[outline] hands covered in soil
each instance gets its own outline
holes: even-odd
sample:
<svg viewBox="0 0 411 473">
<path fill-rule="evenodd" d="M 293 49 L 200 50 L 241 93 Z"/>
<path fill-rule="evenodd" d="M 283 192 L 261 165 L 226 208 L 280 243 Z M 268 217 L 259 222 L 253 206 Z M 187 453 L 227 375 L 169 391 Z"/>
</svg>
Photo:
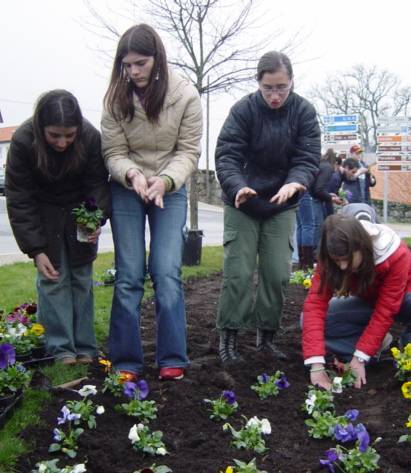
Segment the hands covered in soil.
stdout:
<svg viewBox="0 0 411 473">
<path fill-rule="evenodd" d="M 311 369 L 310 374 L 310 381 L 312 385 L 321 388 L 328 390 L 332 390 L 332 383 L 325 369 L 324 365 L 315 363 L 316 364 L 311 365 Z"/>
<path fill-rule="evenodd" d="M 351 369 L 356 378 L 355 382 L 354 383 L 354 387 L 359 388 L 366 384 L 366 372 L 365 365 L 362 361 L 361 363 L 356 356 L 353 356 L 349 366 L 350 366 Z"/>
<path fill-rule="evenodd" d="M 59 273 L 54 267 L 45 253 L 40 253 L 34 257 L 34 261 L 37 268 L 40 273 L 46 278 L 51 281 L 58 281 Z"/>
</svg>

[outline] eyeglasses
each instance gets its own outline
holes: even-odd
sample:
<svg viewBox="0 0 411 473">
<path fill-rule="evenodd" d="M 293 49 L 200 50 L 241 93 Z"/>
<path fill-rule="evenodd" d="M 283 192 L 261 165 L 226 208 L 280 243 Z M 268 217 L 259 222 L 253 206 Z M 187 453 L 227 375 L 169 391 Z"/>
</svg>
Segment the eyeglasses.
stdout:
<svg viewBox="0 0 411 473">
<path fill-rule="evenodd" d="M 278 86 L 275 86 L 261 85 L 261 90 L 264 96 L 270 96 L 275 93 L 281 96 L 285 95 L 291 90 L 292 86 L 292 81 L 289 85 L 282 84 Z"/>
</svg>

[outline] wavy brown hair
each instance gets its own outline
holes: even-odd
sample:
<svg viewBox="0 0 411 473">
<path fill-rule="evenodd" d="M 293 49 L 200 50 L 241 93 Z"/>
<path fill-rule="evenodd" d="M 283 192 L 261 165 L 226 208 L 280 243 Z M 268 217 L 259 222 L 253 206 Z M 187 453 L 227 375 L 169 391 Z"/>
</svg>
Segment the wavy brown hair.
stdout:
<svg viewBox="0 0 411 473">
<path fill-rule="evenodd" d="M 360 295 L 365 293 L 369 288 L 373 282 L 374 276 L 374 269 L 373 244 L 370 236 L 359 221 L 355 217 L 347 216 L 337 215 L 331 215 L 324 221 L 322 231 L 319 247 L 318 258 L 321 279 L 320 292 L 325 290 L 326 287 L 332 288 L 339 296 L 346 296 L 350 294 Z M 362 260 L 359 267 L 354 272 L 352 266 L 354 253 L 358 251 L 362 254 Z M 342 271 L 332 258 L 347 258 L 348 262 L 348 267 Z M 355 284 L 352 283 L 355 278 Z"/>
<path fill-rule="evenodd" d="M 133 82 L 129 80 L 123 63 L 124 57 L 131 52 L 154 58 L 154 62 L 149 83 L 144 93 L 144 105 L 145 111 L 150 122 L 157 122 L 164 103 L 169 81 L 166 52 L 162 41 L 160 37 L 152 27 L 146 24 L 138 24 L 127 30 L 122 36 L 119 41 L 115 57 L 109 86 L 104 98 L 104 105 L 112 116 L 118 121 L 123 120 L 132 121 L 135 113 L 135 108 L 133 102 L 133 93 L 135 89 Z"/>
<path fill-rule="evenodd" d="M 62 89 L 55 89 L 43 94 L 38 100 L 32 118 L 34 138 L 34 147 L 36 154 L 37 166 L 43 175 L 47 177 L 51 182 L 59 179 L 63 176 L 75 173 L 79 168 L 86 158 L 82 140 L 83 118 L 81 110 L 77 100 L 70 92 Z M 77 127 L 77 131 L 75 139 L 68 149 L 63 152 L 67 157 L 58 175 L 54 174 L 50 169 L 54 169 L 53 163 L 56 158 L 56 152 L 52 151 L 45 138 L 44 130 L 46 126 L 69 127 Z"/>
</svg>

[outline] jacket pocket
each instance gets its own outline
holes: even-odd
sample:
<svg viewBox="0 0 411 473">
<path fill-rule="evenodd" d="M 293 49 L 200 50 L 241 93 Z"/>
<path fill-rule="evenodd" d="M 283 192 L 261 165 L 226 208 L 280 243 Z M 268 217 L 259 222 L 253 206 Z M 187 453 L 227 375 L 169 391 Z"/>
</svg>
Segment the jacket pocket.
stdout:
<svg viewBox="0 0 411 473">
<path fill-rule="evenodd" d="M 234 241 L 237 237 L 238 231 L 236 230 L 224 230 L 223 241 L 223 246 L 227 246 L 230 243 Z"/>
</svg>

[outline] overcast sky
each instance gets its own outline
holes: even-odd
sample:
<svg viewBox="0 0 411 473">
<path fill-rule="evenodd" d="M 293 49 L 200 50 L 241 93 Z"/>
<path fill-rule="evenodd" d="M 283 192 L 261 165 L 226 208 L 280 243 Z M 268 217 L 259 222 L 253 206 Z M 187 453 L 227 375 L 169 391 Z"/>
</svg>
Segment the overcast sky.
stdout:
<svg viewBox="0 0 411 473">
<path fill-rule="evenodd" d="M 5 123 L 0 126 L 15 125 L 20 123 L 31 115 L 34 102 L 42 92 L 55 88 L 66 88 L 75 94 L 79 100 L 84 113 L 98 128 L 102 98 L 105 92 L 110 71 L 103 58 L 91 49 L 97 45 L 98 39 L 80 25 L 90 18 L 82 0 L 2 0 L 1 5 L 0 28 L 0 107 Z M 411 84 L 409 25 L 411 14 L 411 2 L 404 0 L 393 0 L 386 2 L 367 0 L 346 0 L 342 2 L 332 2 L 325 0 L 289 0 L 283 1 L 263 0 L 263 8 L 275 18 L 274 29 L 283 28 L 285 38 L 302 29 L 306 38 L 296 57 L 295 76 L 296 91 L 303 95 L 313 83 L 321 83 L 328 74 L 346 70 L 355 64 L 361 63 L 367 66 L 376 65 L 398 75 L 405 86 Z M 234 99 L 231 95 L 212 100 L 211 109 L 211 153 L 220 127 Z M 122 33 L 132 23 L 113 14 L 108 15 Z M 117 9 L 122 0 L 93 1 L 100 9 L 105 5 Z M 275 39 L 269 49 L 282 47 Z"/>
</svg>

